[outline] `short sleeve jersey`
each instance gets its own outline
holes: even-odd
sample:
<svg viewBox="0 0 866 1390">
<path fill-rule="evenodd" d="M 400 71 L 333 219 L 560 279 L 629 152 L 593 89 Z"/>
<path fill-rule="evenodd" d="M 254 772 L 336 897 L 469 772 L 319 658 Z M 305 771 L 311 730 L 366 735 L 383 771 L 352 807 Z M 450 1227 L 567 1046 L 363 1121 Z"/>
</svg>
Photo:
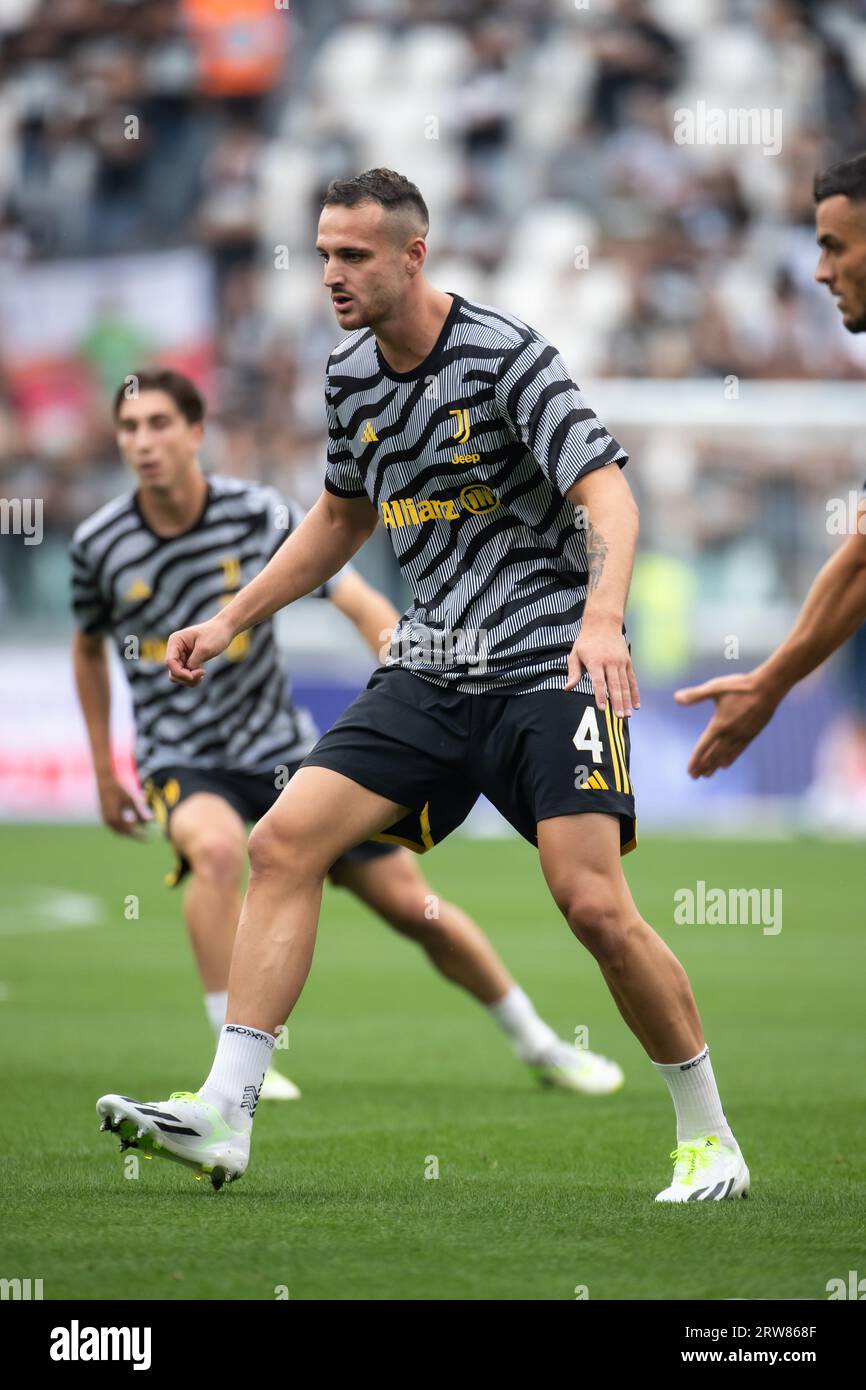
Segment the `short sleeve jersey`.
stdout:
<svg viewBox="0 0 866 1390">
<path fill-rule="evenodd" d="M 131 689 L 136 730 L 136 763 L 142 780 L 164 766 L 183 766 L 257 772 L 302 759 L 312 748 L 319 734 L 309 714 L 294 705 L 275 641 L 272 619 L 237 635 L 223 654 L 208 663 L 206 679 L 193 689 L 171 683 L 164 664 L 167 641 L 173 631 L 211 618 L 241 587 L 255 577 L 303 518 L 303 511 L 270 486 L 212 474 L 201 514 L 190 530 L 171 538 L 158 536 L 144 520 L 135 491 L 112 501 L 77 527 L 71 547 L 73 613 L 82 632 L 109 634 L 121 659 Z M 316 594 L 327 597 L 346 571 L 342 570 Z"/>
<path fill-rule="evenodd" d="M 395 633 L 389 660 L 441 685 L 470 693 L 518 694 L 563 687 L 570 650 L 580 629 L 588 582 L 585 528 L 564 494 L 591 470 L 627 462 L 627 453 L 591 410 L 555 347 L 518 318 L 456 296 L 431 355 L 413 371 L 397 373 L 386 363 L 371 329 L 358 330 L 346 338 L 329 358 L 326 383 L 328 449 L 325 488 L 341 498 L 367 496 L 376 508 L 415 599 Z M 592 692 L 586 675 L 578 688 Z"/>
</svg>

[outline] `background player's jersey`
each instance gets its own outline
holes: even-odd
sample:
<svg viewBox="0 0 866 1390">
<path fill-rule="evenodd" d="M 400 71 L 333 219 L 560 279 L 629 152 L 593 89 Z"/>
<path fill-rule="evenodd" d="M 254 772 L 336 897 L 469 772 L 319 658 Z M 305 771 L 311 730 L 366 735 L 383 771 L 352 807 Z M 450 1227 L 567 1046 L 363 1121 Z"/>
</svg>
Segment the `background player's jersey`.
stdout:
<svg viewBox="0 0 866 1390">
<path fill-rule="evenodd" d="M 401 665 L 439 684 L 474 694 L 494 689 L 516 693 L 563 687 L 569 652 L 579 631 L 588 580 L 585 538 L 563 493 L 588 472 L 612 462 L 625 466 L 628 455 L 587 406 L 556 349 L 520 319 L 456 297 L 431 356 L 411 372 L 395 373 L 384 363 L 370 328 L 350 334 L 329 358 L 326 386 L 329 438 L 326 489 L 343 498 L 367 494 L 379 512 L 416 601 L 398 627 L 389 664 Z M 591 683 L 586 675 L 578 688 L 591 694 Z"/>
<path fill-rule="evenodd" d="M 190 530 L 170 539 L 157 536 L 143 518 L 134 491 L 110 502 L 79 526 L 71 543 L 73 610 L 83 632 L 111 634 L 131 685 L 137 737 L 135 755 L 141 780 L 167 765 L 262 772 L 306 756 L 319 735 L 310 715 L 292 704 L 269 619 L 238 635 L 223 654 L 208 663 L 205 679 L 194 689 L 170 683 L 164 663 L 167 640 L 173 631 L 209 619 L 236 591 L 255 577 L 303 517 L 302 510 L 268 486 L 212 474 L 203 511 Z M 325 597 L 346 571 L 342 571 L 317 593 Z"/>
</svg>

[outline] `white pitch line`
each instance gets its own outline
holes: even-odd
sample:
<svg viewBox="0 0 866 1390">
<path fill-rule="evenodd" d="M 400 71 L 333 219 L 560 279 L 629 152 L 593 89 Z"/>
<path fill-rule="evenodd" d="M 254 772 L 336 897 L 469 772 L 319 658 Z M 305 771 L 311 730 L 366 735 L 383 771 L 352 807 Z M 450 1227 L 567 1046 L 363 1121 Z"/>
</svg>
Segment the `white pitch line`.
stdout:
<svg viewBox="0 0 866 1390">
<path fill-rule="evenodd" d="M 94 895 L 37 885 L 20 885 L 4 891 L 4 900 L 0 910 L 0 936 L 26 935 L 90 927 L 102 925 L 105 919 L 105 907 L 103 901 Z"/>
</svg>

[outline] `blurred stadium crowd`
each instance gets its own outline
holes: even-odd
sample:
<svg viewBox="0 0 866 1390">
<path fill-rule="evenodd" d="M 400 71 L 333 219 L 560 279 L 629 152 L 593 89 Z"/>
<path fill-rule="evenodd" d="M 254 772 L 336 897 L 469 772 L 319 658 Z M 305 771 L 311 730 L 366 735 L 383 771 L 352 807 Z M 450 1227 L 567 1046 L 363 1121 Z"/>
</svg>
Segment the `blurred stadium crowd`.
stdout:
<svg viewBox="0 0 866 1390">
<path fill-rule="evenodd" d="M 0 578 L 9 615 L 63 610 L 65 541 L 78 519 L 125 486 L 106 408 L 112 387 L 150 355 L 193 370 L 213 400 L 205 461 L 224 472 L 271 478 L 309 504 L 319 492 L 324 447 L 322 385 L 326 356 L 338 336 L 312 245 L 319 201 L 329 179 L 385 162 L 417 181 L 431 208 L 431 274 L 438 285 L 518 313 L 557 343 L 578 382 L 591 378 L 863 378 L 866 344 L 843 331 L 829 294 L 813 282 L 816 254 L 811 186 L 815 170 L 866 147 L 866 0 L 548 0 L 366 0 L 0 0 L 0 300 L 15 311 L 0 315 L 0 481 L 7 495 L 43 497 L 45 538 L 38 568 L 7 543 Z M 771 158 L 757 146 L 679 145 L 671 138 L 675 111 L 699 101 L 723 108 L 779 108 L 783 114 L 783 149 Z M 760 461 L 751 458 L 726 497 L 688 522 L 696 548 L 767 526 Z M 137 276 L 153 314 L 183 315 L 161 268 L 171 251 L 194 253 L 196 343 L 161 343 L 123 296 Z M 40 351 L 86 270 L 90 277 L 62 351 Z M 781 565 L 766 583 L 794 589 L 803 579 Z M 651 507 L 643 544 L 664 548 Z M 811 478 L 815 446 L 788 466 Z"/>
</svg>

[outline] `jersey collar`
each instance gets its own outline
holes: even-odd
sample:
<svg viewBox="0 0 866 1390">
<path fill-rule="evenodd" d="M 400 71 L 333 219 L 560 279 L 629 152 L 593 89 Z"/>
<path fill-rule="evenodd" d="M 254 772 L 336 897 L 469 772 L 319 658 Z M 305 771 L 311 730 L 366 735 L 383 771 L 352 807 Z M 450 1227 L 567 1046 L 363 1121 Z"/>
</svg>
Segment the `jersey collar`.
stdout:
<svg viewBox="0 0 866 1390">
<path fill-rule="evenodd" d="M 406 372 L 395 372 L 383 357 L 376 340 L 376 353 L 379 367 L 383 375 L 396 382 L 408 382 L 425 376 L 431 373 L 435 363 L 441 355 L 455 321 L 464 302 L 462 297 L 452 292 L 446 292 L 452 294 L 452 304 L 436 342 L 430 353 L 417 367 Z"/>
<path fill-rule="evenodd" d="M 140 503 L 138 488 L 133 495 L 134 506 L 140 522 L 143 527 L 160 542 L 167 543 L 186 537 L 199 528 L 202 524 L 213 496 L 210 480 L 206 478 L 207 486 L 201 510 L 191 525 L 183 531 L 170 536 L 155 531 L 144 515 Z"/>
</svg>

